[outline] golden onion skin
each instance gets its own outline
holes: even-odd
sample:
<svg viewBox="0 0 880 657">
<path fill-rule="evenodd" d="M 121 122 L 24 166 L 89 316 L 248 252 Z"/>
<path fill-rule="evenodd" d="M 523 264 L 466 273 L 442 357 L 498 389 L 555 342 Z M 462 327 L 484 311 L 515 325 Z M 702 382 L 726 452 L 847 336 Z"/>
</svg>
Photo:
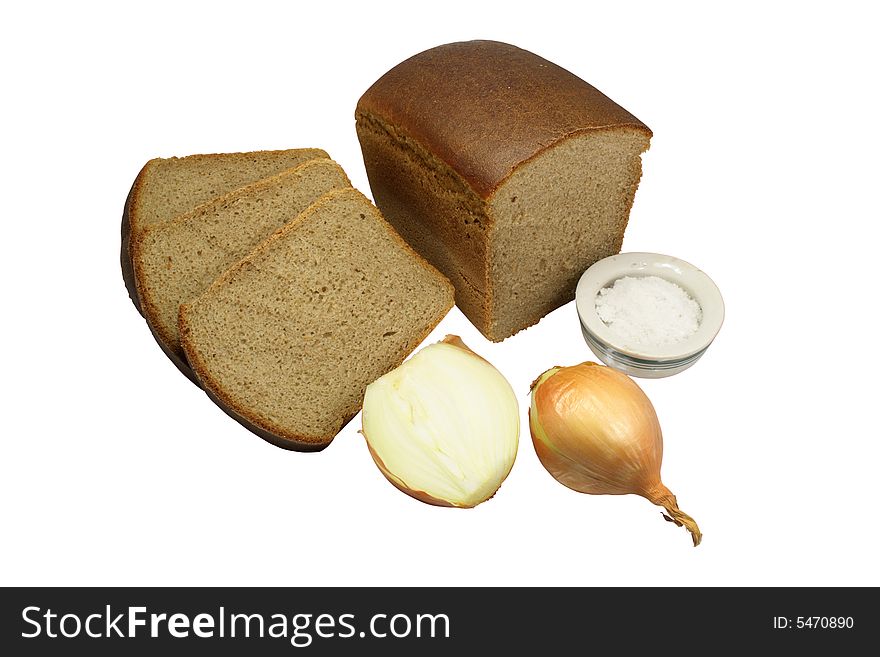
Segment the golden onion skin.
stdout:
<svg viewBox="0 0 880 657">
<path fill-rule="evenodd" d="M 599 495 L 637 494 L 665 508 L 669 515 L 663 517 L 691 531 L 696 546 L 701 541 L 701 533 L 693 519 L 679 509 L 675 497 L 661 482 L 660 473 L 663 450 L 662 432 L 653 405 L 639 386 L 627 376 L 611 368 L 590 362 L 574 366 L 550 368 L 533 382 L 529 422 L 531 436 L 539 460 L 557 481 L 578 492 Z"/>
</svg>

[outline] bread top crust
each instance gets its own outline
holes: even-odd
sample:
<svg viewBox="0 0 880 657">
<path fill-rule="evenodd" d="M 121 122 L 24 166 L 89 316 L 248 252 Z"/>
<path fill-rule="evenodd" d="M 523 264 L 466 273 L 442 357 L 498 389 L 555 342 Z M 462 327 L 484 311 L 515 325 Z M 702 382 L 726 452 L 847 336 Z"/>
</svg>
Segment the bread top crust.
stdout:
<svg viewBox="0 0 880 657">
<path fill-rule="evenodd" d="M 648 137 L 652 136 L 650 129 L 636 117 L 574 74 L 530 52 L 505 43 L 481 40 L 446 44 L 420 53 L 394 67 L 373 84 L 358 101 L 355 118 L 370 117 L 394 126 L 422 144 L 462 176 L 483 199 L 489 199 L 493 193 L 516 168 L 562 139 L 584 131 L 629 127 L 645 131 Z"/>
</svg>

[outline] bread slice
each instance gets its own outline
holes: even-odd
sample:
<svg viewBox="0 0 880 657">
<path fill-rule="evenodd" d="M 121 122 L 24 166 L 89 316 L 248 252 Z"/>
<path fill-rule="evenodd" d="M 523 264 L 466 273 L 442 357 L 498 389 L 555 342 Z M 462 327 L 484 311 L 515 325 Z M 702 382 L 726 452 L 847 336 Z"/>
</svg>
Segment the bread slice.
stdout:
<svg viewBox="0 0 880 657">
<path fill-rule="evenodd" d="M 641 173 L 641 153 L 647 150 L 652 133 L 639 119 L 576 75 L 528 51 L 495 41 L 471 41 L 444 45 L 418 54 L 393 68 L 364 93 L 356 109 L 357 130 L 373 195 L 379 208 L 401 235 L 455 284 L 458 306 L 486 337 L 497 342 L 540 320 L 545 314 L 572 299 L 580 274 L 597 260 L 619 252 Z"/>
<path fill-rule="evenodd" d="M 216 154 L 201 154 L 184 157 L 158 158 L 148 161 L 137 176 L 126 200 L 123 213 L 121 231 L 121 266 L 124 281 L 130 297 L 137 309 L 141 311 L 130 254 L 130 237 L 148 225 L 165 221 L 190 211 L 197 206 L 261 179 L 271 176 L 315 158 L 328 158 L 327 153 L 320 149 L 302 149 Z"/>
<path fill-rule="evenodd" d="M 136 284 L 144 315 L 159 343 L 173 357 L 184 358 L 178 335 L 178 311 L 181 304 L 196 299 L 224 271 L 248 254 L 269 235 L 294 218 L 325 193 L 337 189 L 350 188 L 350 182 L 341 167 L 330 159 L 323 158 L 309 161 L 289 170 L 241 188 L 202 205 L 188 213 L 171 220 L 147 225 L 132 237 L 131 250 Z"/>
<path fill-rule="evenodd" d="M 330 192 L 262 243 L 255 251 L 221 275 L 202 296 L 180 307 L 179 330 L 186 357 L 209 395 L 224 410 L 248 428 L 279 447 L 304 451 L 322 450 L 360 409 L 366 385 L 400 364 L 432 330 L 453 305 L 453 288 L 449 282 L 405 243 L 358 190 L 350 189 Z"/>
</svg>

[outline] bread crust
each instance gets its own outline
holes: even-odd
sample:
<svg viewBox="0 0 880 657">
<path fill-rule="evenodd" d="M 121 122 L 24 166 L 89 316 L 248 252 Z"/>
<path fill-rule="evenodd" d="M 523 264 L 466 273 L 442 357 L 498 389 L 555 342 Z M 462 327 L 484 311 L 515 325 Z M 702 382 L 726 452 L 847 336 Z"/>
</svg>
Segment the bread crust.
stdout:
<svg viewBox="0 0 880 657">
<path fill-rule="evenodd" d="M 128 194 L 124 205 L 121 223 L 121 243 L 120 260 L 123 279 L 130 298 L 139 313 L 143 315 L 140 298 L 136 287 L 134 269 L 131 253 L 132 209 L 137 202 L 145 172 L 154 160 L 150 160 L 142 168 L 136 177 Z"/>
<path fill-rule="evenodd" d="M 168 347 L 164 339 L 158 334 L 145 314 L 143 301 L 138 290 L 134 261 L 132 255 L 133 229 L 132 222 L 133 210 L 137 205 L 145 174 L 150 166 L 158 160 L 154 159 L 147 162 L 141 170 L 133 183 L 126 200 L 123 211 L 121 225 L 121 241 L 120 260 L 123 280 L 129 296 L 134 306 L 144 318 L 155 340 L 165 354 L 177 368 L 184 375 L 197 386 L 201 385 L 190 367 L 176 352 Z"/>
<path fill-rule="evenodd" d="M 487 314 L 486 246 L 485 217 L 488 211 L 485 202 L 473 195 L 466 182 L 420 144 L 390 127 L 381 119 L 361 115 L 356 126 L 373 195 L 385 217 L 391 220 L 400 235 L 452 281 L 456 289 L 456 305 L 482 330 L 481 319 Z M 444 190 L 426 191 L 411 182 L 414 175 L 429 179 L 443 179 Z M 464 223 L 454 220 L 458 215 L 466 215 Z M 457 248 L 464 239 L 470 248 Z"/>
<path fill-rule="evenodd" d="M 562 139 L 587 131 L 625 126 L 641 130 L 650 138 L 653 134 L 642 121 L 573 73 L 528 51 L 501 42 L 479 40 L 447 44 L 424 51 L 395 66 L 372 85 L 359 100 L 355 115 L 378 117 L 416 140 L 460 175 L 481 198 L 488 200 L 514 170 Z"/>
<path fill-rule="evenodd" d="M 390 69 L 361 96 L 355 112 L 356 126 L 376 204 L 405 232 L 426 231 L 452 255 L 429 255 L 455 282 L 459 307 L 487 339 L 498 342 L 514 334 L 507 331 L 497 332 L 493 315 L 495 288 L 490 272 L 493 234 L 497 222 L 492 210 L 495 195 L 515 171 L 540 155 L 582 134 L 634 129 L 650 139 L 653 134 L 643 122 L 579 77 L 541 57 L 511 45 L 493 41 L 469 41 L 443 45 L 418 54 Z M 451 235 L 456 226 L 446 210 L 436 208 L 430 193 L 410 180 L 406 168 L 394 159 L 408 156 L 424 167 L 424 178 L 440 177 L 456 188 L 460 179 L 474 200 L 466 206 L 482 205 L 482 233 L 475 235 Z M 516 332 L 537 323 L 547 311 L 524 318 Z"/>
<path fill-rule="evenodd" d="M 192 342 L 188 316 L 189 310 L 188 303 L 180 306 L 178 322 L 181 344 L 194 373 L 209 398 L 231 417 L 255 434 L 276 446 L 295 451 L 319 451 L 325 448 L 360 410 L 360 405 L 347 411 L 336 430 L 331 434 L 320 436 L 305 436 L 288 431 L 283 427 L 255 416 L 252 412 L 238 404 L 213 376 L 196 345 Z M 247 266 L 264 251 L 303 223 L 323 205 L 338 195 L 356 194 L 370 203 L 356 188 L 341 190 L 334 190 L 323 195 L 297 217 L 283 226 L 261 243 L 253 252 L 222 274 L 204 294 L 208 295 L 216 288 L 221 286 L 241 268 Z M 444 310 L 437 318 L 412 345 L 410 350 L 387 368 L 386 372 L 398 367 L 413 350 L 420 345 L 454 305 L 454 288 L 446 278 L 403 240 L 386 220 L 378 215 L 382 225 L 398 245 L 411 254 L 422 267 L 448 288 L 448 302 Z"/>
</svg>

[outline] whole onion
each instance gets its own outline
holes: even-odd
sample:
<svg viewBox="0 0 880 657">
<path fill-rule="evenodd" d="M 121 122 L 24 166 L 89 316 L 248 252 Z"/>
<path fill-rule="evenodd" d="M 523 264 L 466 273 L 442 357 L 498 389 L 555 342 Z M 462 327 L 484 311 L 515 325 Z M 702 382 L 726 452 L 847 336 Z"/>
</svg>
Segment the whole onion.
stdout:
<svg viewBox="0 0 880 657">
<path fill-rule="evenodd" d="M 676 498 L 662 482 L 660 476 L 663 447 L 662 432 L 653 406 L 641 388 L 629 377 L 613 369 L 590 362 L 570 367 L 553 367 L 532 383 L 529 422 L 534 446 L 541 462 L 554 478 L 571 489 L 587 494 L 637 494 L 666 509 L 664 518 L 689 530 L 695 547 L 700 543 L 702 535 L 695 521 L 679 509 Z"/>
</svg>

